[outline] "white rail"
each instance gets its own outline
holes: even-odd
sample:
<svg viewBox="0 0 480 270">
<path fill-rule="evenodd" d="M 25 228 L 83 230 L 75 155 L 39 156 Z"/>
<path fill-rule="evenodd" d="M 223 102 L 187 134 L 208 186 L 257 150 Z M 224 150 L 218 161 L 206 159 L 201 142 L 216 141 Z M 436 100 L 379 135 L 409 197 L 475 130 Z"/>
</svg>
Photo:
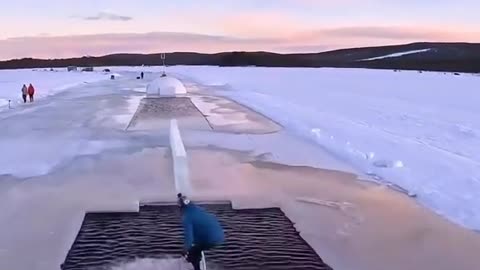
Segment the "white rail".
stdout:
<svg viewBox="0 0 480 270">
<path fill-rule="evenodd" d="M 172 119 L 170 123 L 170 144 L 172 156 L 174 176 L 176 192 L 181 193 L 187 195 L 191 195 L 191 188 L 189 176 L 189 171 L 187 154 L 185 149 L 178 125 L 177 119 Z"/>
</svg>

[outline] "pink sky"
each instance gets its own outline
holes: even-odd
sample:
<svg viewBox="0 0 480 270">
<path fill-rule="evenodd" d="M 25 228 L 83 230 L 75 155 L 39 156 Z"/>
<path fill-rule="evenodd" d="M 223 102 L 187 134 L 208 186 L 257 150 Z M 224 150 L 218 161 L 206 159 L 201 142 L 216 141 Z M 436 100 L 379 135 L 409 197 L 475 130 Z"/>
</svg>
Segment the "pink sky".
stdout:
<svg viewBox="0 0 480 270">
<path fill-rule="evenodd" d="M 19 0 L 3 4 L 0 14 L 0 25 L 9 25 L 0 31 L 0 59 L 28 57 L 54 58 L 115 53 L 151 53 L 179 51 L 215 52 L 235 50 L 289 52 L 315 52 L 338 48 L 394 44 L 424 41 L 480 42 L 480 20 L 473 10 L 480 10 L 480 4 L 470 0 L 459 0 L 455 2 L 443 0 L 427 0 L 421 1 L 405 0 L 401 2 L 385 0 L 351 0 L 329 1 L 324 0 L 232 1 L 209 0 L 201 1 L 186 0 L 166 1 L 141 0 L 137 1 L 118 1 L 108 0 L 100 1 L 86 0 L 78 2 L 54 0 L 37 1 L 31 0 Z"/>
</svg>

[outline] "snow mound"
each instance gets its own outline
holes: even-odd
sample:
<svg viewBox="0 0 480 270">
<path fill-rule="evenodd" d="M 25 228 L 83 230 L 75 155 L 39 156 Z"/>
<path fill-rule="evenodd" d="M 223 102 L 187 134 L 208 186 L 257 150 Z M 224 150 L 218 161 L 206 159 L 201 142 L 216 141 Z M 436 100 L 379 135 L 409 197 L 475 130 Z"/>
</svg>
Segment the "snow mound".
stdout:
<svg viewBox="0 0 480 270">
<path fill-rule="evenodd" d="M 156 79 L 150 83 L 147 87 L 147 97 L 164 96 L 173 96 L 186 94 L 187 92 L 185 87 L 181 81 L 173 77 L 167 77 L 161 77 Z"/>
</svg>

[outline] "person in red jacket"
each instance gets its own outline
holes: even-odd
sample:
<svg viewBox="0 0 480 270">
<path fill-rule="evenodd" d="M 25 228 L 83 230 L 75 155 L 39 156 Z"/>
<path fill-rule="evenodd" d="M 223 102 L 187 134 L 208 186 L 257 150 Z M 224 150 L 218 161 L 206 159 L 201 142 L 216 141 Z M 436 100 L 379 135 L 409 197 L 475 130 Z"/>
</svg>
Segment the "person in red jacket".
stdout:
<svg viewBox="0 0 480 270">
<path fill-rule="evenodd" d="M 33 102 L 34 100 L 35 89 L 32 84 L 29 84 L 28 91 L 29 98 L 30 102 Z"/>
</svg>

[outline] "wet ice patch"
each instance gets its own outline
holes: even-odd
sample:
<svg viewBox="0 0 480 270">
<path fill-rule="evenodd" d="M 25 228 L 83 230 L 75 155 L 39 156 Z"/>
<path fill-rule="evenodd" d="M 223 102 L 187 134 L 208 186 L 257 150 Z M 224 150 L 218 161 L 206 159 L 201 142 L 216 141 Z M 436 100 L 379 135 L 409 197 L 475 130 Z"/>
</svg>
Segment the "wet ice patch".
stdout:
<svg viewBox="0 0 480 270">
<path fill-rule="evenodd" d="M 302 197 L 297 197 L 296 201 L 328 208 L 338 211 L 344 216 L 348 217 L 348 221 L 344 223 L 338 227 L 336 233 L 342 236 L 347 236 L 351 235 L 352 231 L 362 223 L 364 222 L 364 217 L 360 214 L 355 205 L 349 202 L 341 201 L 342 202 L 314 198 Z"/>
<path fill-rule="evenodd" d="M 296 200 L 300 202 L 308 203 L 331 208 L 342 211 L 348 211 L 354 209 L 355 207 L 352 203 L 346 202 L 340 202 L 325 200 L 311 198 L 303 197 L 298 197 Z"/>
</svg>

